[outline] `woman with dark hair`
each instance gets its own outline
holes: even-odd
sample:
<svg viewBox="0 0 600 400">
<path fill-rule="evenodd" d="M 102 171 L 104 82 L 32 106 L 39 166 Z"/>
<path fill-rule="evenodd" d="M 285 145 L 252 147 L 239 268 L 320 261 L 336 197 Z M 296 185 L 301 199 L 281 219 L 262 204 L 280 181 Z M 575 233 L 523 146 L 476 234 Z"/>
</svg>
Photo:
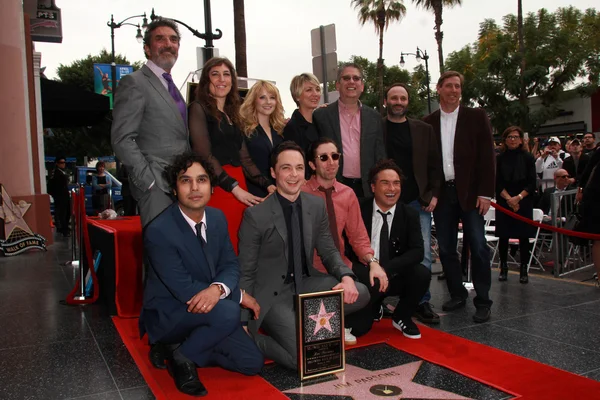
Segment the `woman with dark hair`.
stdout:
<svg viewBox="0 0 600 400">
<path fill-rule="evenodd" d="M 112 186 L 112 182 L 109 176 L 105 172 L 105 163 L 102 161 L 98 161 L 95 167 L 96 169 L 96 174 L 92 176 L 92 202 L 93 208 L 96 213 L 100 213 L 110 207 L 108 192 Z"/>
<path fill-rule="evenodd" d="M 579 187 L 576 199 L 581 203 L 582 222 L 578 227 L 578 229 L 589 233 L 600 234 L 600 146 L 588 154 L 590 158 L 579 182 Z M 592 243 L 592 260 L 597 271 L 594 275 L 597 285 L 600 286 L 599 275 L 600 277 L 600 240 L 594 240 Z"/>
<path fill-rule="evenodd" d="M 235 69 L 229 59 L 214 57 L 205 63 L 195 94 L 195 101 L 190 104 L 188 114 L 190 139 L 192 150 L 206 159 L 212 165 L 217 177 L 217 185 L 208 205 L 221 209 L 227 216 L 230 238 L 237 254 L 237 234 L 245 208 L 260 203 L 263 199 L 248 192 L 245 177 L 257 185 L 265 189 L 269 187 L 270 181 L 262 175 L 250 157 L 243 135 L 240 130 L 240 100 Z"/>
<path fill-rule="evenodd" d="M 260 171 L 271 183 L 267 190 L 248 181 L 248 191 L 256 196 L 264 197 L 273 192 L 276 188 L 270 176 L 270 156 L 272 149 L 278 146 L 283 140 L 281 133 L 285 125 L 284 110 L 278 89 L 269 82 L 260 80 L 248 91 L 240 110 L 242 124 L 241 128 L 246 137 L 246 144 L 253 161 Z"/>
<path fill-rule="evenodd" d="M 283 130 L 283 134 L 284 140 L 289 140 L 293 141 L 301 147 L 307 155 L 311 143 L 319 138 L 319 133 L 314 125 L 312 116 L 313 112 L 319 105 L 321 94 L 321 88 L 319 80 L 312 73 L 303 73 L 293 78 L 290 85 L 290 90 L 292 97 L 298 108 L 293 113 L 291 118 L 288 122 Z M 311 170 L 307 164 L 305 170 L 305 178 L 309 179 L 311 174 Z"/>
<path fill-rule="evenodd" d="M 523 149 L 524 134 L 522 129 L 517 126 L 511 126 L 505 130 L 502 136 L 501 152 L 497 157 L 496 180 L 496 198 L 499 205 L 529 219 L 533 219 L 533 195 L 535 190 L 536 178 L 535 161 L 532 155 Z M 507 258 L 510 237 L 519 239 L 520 255 L 521 264 L 520 269 L 520 283 L 528 283 L 528 264 L 530 256 L 529 239 L 535 237 L 536 227 L 515 219 L 500 212 L 496 212 L 496 219 L 495 234 L 499 239 L 500 269 L 499 281 L 506 281 L 508 272 Z"/>
</svg>

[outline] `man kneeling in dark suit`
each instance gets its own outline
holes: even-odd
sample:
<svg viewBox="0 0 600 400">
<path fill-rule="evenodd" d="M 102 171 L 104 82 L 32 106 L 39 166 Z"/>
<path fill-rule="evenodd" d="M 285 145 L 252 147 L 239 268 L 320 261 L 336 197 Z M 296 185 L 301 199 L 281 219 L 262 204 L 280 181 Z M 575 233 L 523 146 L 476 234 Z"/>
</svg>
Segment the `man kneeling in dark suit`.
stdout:
<svg viewBox="0 0 600 400">
<path fill-rule="evenodd" d="M 389 283 L 385 292 L 379 292 L 379 280 L 371 281 L 368 268 L 360 262 L 353 263 L 353 271 L 361 282 L 369 288 L 371 297 L 369 305 L 362 310 L 347 317 L 347 323 L 357 337 L 370 331 L 373 321 L 381 320 L 383 313 L 382 303 L 386 296 L 399 296 L 400 300 L 392 315 L 393 326 L 402 332 L 404 336 L 413 339 L 418 339 L 422 336 L 417 326 L 411 319 L 421 299 L 429 287 L 431 276 L 430 270 L 421 264 L 424 252 L 419 213 L 413 208 L 399 201 L 401 190 L 401 170 L 393 160 L 383 160 L 374 165 L 369 172 L 369 179 L 374 197 L 363 200 L 361 206 L 361 214 L 371 241 L 371 247 L 388 277 Z"/>
<path fill-rule="evenodd" d="M 177 200 L 148 225 L 144 234 L 144 246 L 150 264 L 144 294 L 143 308 L 140 318 L 140 334 L 148 333 L 149 341 L 164 348 L 169 372 L 173 377 L 178 390 L 189 395 L 200 396 L 206 395 L 207 391 L 199 379 L 196 366 L 218 366 L 247 375 L 259 374 L 264 361 L 262 354 L 242 327 L 240 320 L 240 305 L 251 310 L 257 319 L 261 310 L 254 298 L 240 290 L 238 284 L 240 272 L 238 261 L 229 238 L 226 218 L 220 210 L 206 206 L 211 196 L 215 176 L 211 166 L 196 154 L 187 153 L 177 157 L 166 173 L 168 182 Z"/>
</svg>

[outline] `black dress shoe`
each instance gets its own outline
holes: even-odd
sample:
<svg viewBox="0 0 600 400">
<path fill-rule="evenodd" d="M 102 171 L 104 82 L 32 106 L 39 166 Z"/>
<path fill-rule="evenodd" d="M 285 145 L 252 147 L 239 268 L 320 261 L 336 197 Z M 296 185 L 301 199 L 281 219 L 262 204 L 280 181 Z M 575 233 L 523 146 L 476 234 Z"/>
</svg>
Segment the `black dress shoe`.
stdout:
<svg viewBox="0 0 600 400">
<path fill-rule="evenodd" d="M 166 369 L 167 367 L 165 360 L 166 358 L 167 350 L 163 344 L 157 343 L 152 345 L 149 353 L 149 358 L 151 363 L 155 368 L 162 369 Z"/>
<path fill-rule="evenodd" d="M 453 298 L 446 302 L 442 305 L 442 309 L 445 311 L 453 311 L 466 306 L 466 299 L 454 298 Z"/>
<path fill-rule="evenodd" d="M 490 319 L 491 313 L 491 309 L 488 307 L 482 306 L 476 308 L 476 311 L 473 317 L 474 322 L 478 323 L 482 323 L 487 321 Z"/>
<path fill-rule="evenodd" d="M 415 311 L 414 316 L 421 322 L 428 324 L 440 324 L 440 319 L 439 315 L 432 310 L 432 306 L 427 302 L 419 305 Z"/>
<path fill-rule="evenodd" d="M 198 376 L 196 365 L 190 361 L 176 361 L 170 358 L 167 363 L 169 373 L 174 379 L 177 389 L 182 393 L 193 396 L 204 396 L 208 393 L 205 387 L 200 380 Z"/>
</svg>

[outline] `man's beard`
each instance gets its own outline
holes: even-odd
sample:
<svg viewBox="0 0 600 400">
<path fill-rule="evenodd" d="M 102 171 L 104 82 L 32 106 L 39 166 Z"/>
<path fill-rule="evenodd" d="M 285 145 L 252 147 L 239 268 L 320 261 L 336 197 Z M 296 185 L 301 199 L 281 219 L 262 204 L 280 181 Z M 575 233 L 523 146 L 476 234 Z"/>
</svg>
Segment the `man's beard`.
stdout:
<svg viewBox="0 0 600 400">
<path fill-rule="evenodd" d="M 401 118 L 406 116 L 408 108 L 406 107 L 401 108 L 401 111 L 399 112 L 394 112 L 394 107 L 389 107 L 388 106 L 387 111 L 388 116 L 392 117 Z"/>
</svg>

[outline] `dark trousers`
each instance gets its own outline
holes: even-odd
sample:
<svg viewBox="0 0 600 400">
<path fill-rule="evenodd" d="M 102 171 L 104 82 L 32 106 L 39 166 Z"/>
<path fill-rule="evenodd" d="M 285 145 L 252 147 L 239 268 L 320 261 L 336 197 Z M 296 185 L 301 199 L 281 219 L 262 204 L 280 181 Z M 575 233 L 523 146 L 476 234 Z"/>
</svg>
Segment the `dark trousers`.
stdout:
<svg viewBox="0 0 600 400">
<path fill-rule="evenodd" d="M 457 250 L 458 222 L 462 220 L 464 234 L 469 238 L 469 248 L 471 255 L 471 266 L 472 280 L 476 293 L 474 303 L 476 307 L 484 306 L 489 308 L 492 303 L 489 297 L 489 292 L 491 285 L 491 266 L 490 253 L 485 238 L 484 219 L 476 209 L 465 211 L 461 209 L 458 199 L 455 186 L 444 186 L 442 195 L 434 213 L 440 258 L 446 278 L 447 285 L 452 298 L 463 299 L 468 298 L 468 290 L 463 286 L 462 275 L 462 269 Z"/>
<path fill-rule="evenodd" d="M 520 238 L 519 240 L 520 260 L 521 264 L 527 265 L 530 259 L 529 242 L 529 238 Z M 509 237 L 499 237 L 499 254 L 501 263 L 503 264 L 507 263 L 509 244 Z"/>
<path fill-rule="evenodd" d="M 181 344 L 179 351 L 190 360 L 196 363 L 199 367 L 214 366 L 219 366 L 225 369 L 248 375 L 254 375 L 260 372 L 264 362 L 264 358 L 253 340 L 241 326 L 240 317 L 240 305 L 228 299 L 222 299 L 208 314 L 187 313 L 183 319 L 166 335 L 158 340 L 165 344 Z"/>
<path fill-rule="evenodd" d="M 55 199 L 54 206 L 55 219 L 56 229 L 58 232 L 66 234 L 70 232 L 70 226 L 71 210 L 69 197 L 65 199 Z"/>
<path fill-rule="evenodd" d="M 411 318 L 417 307 L 421 299 L 428 290 L 431 278 L 431 271 L 420 263 L 402 268 L 399 273 L 393 276 L 389 276 L 389 284 L 386 293 L 379 292 L 379 280 L 375 278 L 375 285 L 371 286 L 369 278 L 369 270 L 367 266 L 355 263 L 353 266 L 353 271 L 361 282 L 368 287 L 371 298 L 367 307 L 357 312 L 346 317 L 346 326 L 352 328 L 352 334 L 356 336 L 361 336 L 367 333 L 371 329 L 373 322 L 373 318 L 379 314 L 379 310 L 385 297 L 390 296 L 399 296 L 399 302 L 393 314 L 394 321 Z"/>
</svg>

